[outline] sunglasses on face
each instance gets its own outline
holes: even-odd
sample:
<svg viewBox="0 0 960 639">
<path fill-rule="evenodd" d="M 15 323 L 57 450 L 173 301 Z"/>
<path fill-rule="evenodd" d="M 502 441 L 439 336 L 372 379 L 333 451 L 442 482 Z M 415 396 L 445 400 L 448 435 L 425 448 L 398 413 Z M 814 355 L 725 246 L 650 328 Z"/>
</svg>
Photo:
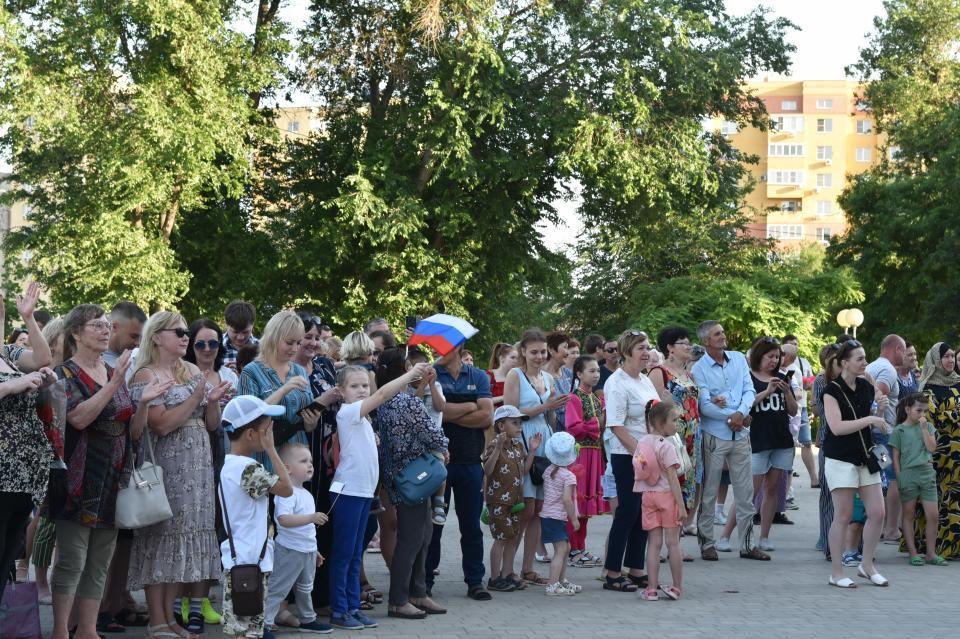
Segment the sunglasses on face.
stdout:
<svg viewBox="0 0 960 639">
<path fill-rule="evenodd" d="M 179 340 L 189 335 L 189 330 L 182 328 L 168 328 L 166 329 L 159 329 L 158 332 L 173 332 Z"/>
<path fill-rule="evenodd" d="M 762 340 L 763 343 L 779 345 L 781 343 L 780 342 L 777 338 L 773 337 L 764 337 Z"/>
<path fill-rule="evenodd" d="M 219 341 L 211 339 L 205 341 L 199 340 L 194 343 L 194 347 L 198 350 L 202 351 L 207 350 L 217 350 L 220 346 Z"/>
<path fill-rule="evenodd" d="M 628 335 L 636 337 L 641 337 L 646 338 L 648 337 L 646 333 L 642 331 L 636 330 L 633 330 L 629 331 Z"/>
<path fill-rule="evenodd" d="M 605 348 L 604 351 L 609 354 L 617 353 L 619 348 L 615 347 L 611 347 L 613 348 Z"/>
</svg>

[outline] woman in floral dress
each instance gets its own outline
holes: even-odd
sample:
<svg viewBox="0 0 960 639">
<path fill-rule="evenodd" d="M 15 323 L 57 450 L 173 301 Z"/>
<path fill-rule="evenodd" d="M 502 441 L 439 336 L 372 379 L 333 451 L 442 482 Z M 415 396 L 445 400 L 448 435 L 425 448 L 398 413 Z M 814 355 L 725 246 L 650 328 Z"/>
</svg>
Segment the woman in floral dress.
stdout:
<svg viewBox="0 0 960 639">
<path fill-rule="evenodd" d="M 209 436 L 220 424 L 220 399 L 230 386 L 225 380 L 215 387 L 207 383 L 197 366 L 182 360 L 190 340 L 185 320 L 177 313 L 165 311 L 152 315 L 144 327 L 137 370 L 132 379 L 131 396 L 137 402 L 148 385 L 155 380 L 172 383 L 165 394 L 149 403 L 147 422 L 157 464 L 163 468 L 165 489 L 174 517 L 135 532 L 129 576 L 129 590 L 145 589 L 150 619 L 147 636 L 170 637 L 171 633 L 185 637 L 192 635 L 173 618 L 174 603 L 183 593 L 191 598 L 191 610 L 187 624 L 193 633 L 202 632 L 203 617 L 199 610 L 207 581 L 220 578 L 220 556 L 215 527 L 214 475 Z"/>
</svg>

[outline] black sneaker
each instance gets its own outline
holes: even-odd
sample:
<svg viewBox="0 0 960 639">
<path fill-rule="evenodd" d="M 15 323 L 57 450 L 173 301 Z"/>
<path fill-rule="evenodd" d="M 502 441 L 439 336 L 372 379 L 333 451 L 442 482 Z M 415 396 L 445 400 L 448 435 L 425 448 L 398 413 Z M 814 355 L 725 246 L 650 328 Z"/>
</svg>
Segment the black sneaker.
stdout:
<svg viewBox="0 0 960 639">
<path fill-rule="evenodd" d="M 793 525 L 794 523 L 792 520 L 788 519 L 785 513 L 780 512 L 774 515 L 772 523 L 774 524 L 778 524 Z"/>
<path fill-rule="evenodd" d="M 511 580 L 506 579 L 502 577 L 498 577 L 495 579 L 492 578 L 488 580 L 487 588 L 490 590 L 502 592 L 510 592 L 516 590 L 516 584 Z"/>
</svg>

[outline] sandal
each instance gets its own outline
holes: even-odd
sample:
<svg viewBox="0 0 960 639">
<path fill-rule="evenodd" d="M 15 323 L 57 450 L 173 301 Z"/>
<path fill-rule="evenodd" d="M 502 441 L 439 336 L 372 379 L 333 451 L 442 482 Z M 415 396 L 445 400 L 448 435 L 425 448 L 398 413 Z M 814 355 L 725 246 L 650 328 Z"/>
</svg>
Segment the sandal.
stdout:
<svg viewBox="0 0 960 639">
<path fill-rule="evenodd" d="M 832 586 L 845 589 L 853 589 L 857 588 L 857 584 L 847 577 L 843 577 L 835 580 L 832 574 L 829 579 L 828 583 Z"/>
<path fill-rule="evenodd" d="M 657 590 L 650 588 L 643 590 L 640 596 L 641 599 L 647 601 L 655 601 L 659 600 L 659 596 Z"/>
<path fill-rule="evenodd" d="M 362 593 L 361 599 L 369 602 L 373 604 L 379 604 L 383 602 L 383 593 L 373 586 L 368 582 L 361 583 Z"/>
<path fill-rule="evenodd" d="M 114 615 L 114 619 L 119 623 L 125 626 L 138 627 L 148 626 L 149 618 L 146 613 L 142 613 L 132 608 L 123 608 Z"/>
<path fill-rule="evenodd" d="M 590 563 L 589 567 L 598 567 L 602 565 L 602 560 L 591 553 L 584 551 L 582 555 L 586 561 Z"/>
<path fill-rule="evenodd" d="M 359 609 L 365 611 L 374 610 L 374 604 L 368 601 L 363 600 L 362 599 L 360 604 Z"/>
<path fill-rule="evenodd" d="M 570 552 L 567 563 L 568 567 L 584 568 L 591 567 L 595 567 L 595 561 L 592 557 L 588 558 L 587 553 L 579 550 L 575 550 Z"/>
<path fill-rule="evenodd" d="M 638 585 L 631 580 L 623 576 L 621 576 L 614 578 L 606 576 L 602 587 L 604 590 L 608 590 L 622 592 L 636 592 L 638 589 Z"/>
<path fill-rule="evenodd" d="M 924 558 L 918 555 L 910 558 L 909 562 L 911 566 L 924 566 L 925 562 Z"/>
<path fill-rule="evenodd" d="M 392 617 L 397 618 L 413 620 L 421 620 L 427 618 L 427 613 L 424 611 L 411 604 L 407 604 L 417 610 L 417 612 L 406 612 L 402 609 L 407 608 L 407 606 L 390 606 L 388 609 L 388 617 Z"/>
<path fill-rule="evenodd" d="M 660 585 L 660 590 L 665 596 L 671 600 L 679 600 L 682 594 L 682 588 L 673 585 L 669 586 L 664 586 Z"/>
<path fill-rule="evenodd" d="M 647 588 L 649 585 L 649 579 L 648 575 L 642 575 L 638 576 L 627 574 L 626 577 L 634 584 L 639 588 Z"/>
<path fill-rule="evenodd" d="M 439 615 L 447 613 L 447 609 L 440 606 L 428 598 L 420 599 L 416 603 L 413 599 L 409 600 L 411 604 L 428 615 Z M 426 599 L 431 603 L 426 604 Z"/>
<path fill-rule="evenodd" d="M 937 566 L 944 566 L 948 565 L 948 561 L 943 557 L 938 555 L 930 560 L 926 560 L 926 564 Z"/>
<path fill-rule="evenodd" d="M 467 596 L 474 600 L 483 601 L 491 600 L 493 598 L 488 591 L 480 584 L 476 584 L 469 586 Z"/>
<path fill-rule="evenodd" d="M 126 629 L 125 626 L 118 622 L 111 613 L 105 611 L 99 613 L 97 617 L 96 627 L 97 633 L 125 633 Z"/>
<path fill-rule="evenodd" d="M 172 631 L 167 624 L 163 624 L 155 626 L 146 626 L 146 639 L 179 639 L 180 635 Z M 168 630 L 163 631 L 164 627 Z"/>
<path fill-rule="evenodd" d="M 549 583 L 548 579 L 539 575 L 538 573 L 534 571 L 526 572 L 521 574 L 523 578 L 528 584 L 545 586 Z"/>
</svg>

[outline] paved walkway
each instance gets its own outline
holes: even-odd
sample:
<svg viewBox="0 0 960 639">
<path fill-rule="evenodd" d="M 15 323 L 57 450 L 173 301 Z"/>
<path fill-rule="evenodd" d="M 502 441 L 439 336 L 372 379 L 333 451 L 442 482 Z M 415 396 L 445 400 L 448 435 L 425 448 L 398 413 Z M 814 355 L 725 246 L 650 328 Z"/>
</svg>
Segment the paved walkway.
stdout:
<svg viewBox="0 0 960 639">
<path fill-rule="evenodd" d="M 387 618 L 385 604 L 377 606 L 372 615 L 381 627 L 356 634 L 367 639 L 461 638 L 617 638 L 655 635 L 659 637 L 799 637 L 956 637 L 956 594 L 960 585 L 960 563 L 946 567 L 911 567 L 895 546 L 880 544 L 877 564 L 892 586 L 880 589 L 859 578 L 860 588 L 844 591 L 828 586 L 829 566 L 813 548 L 818 534 L 817 505 L 818 490 L 812 490 L 803 478 L 795 480 L 798 509 L 788 514 L 797 524 L 774 526 L 770 541 L 776 548 L 771 563 L 742 560 L 737 553 L 721 553 L 719 563 L 701 562 L 694 537 L 683 537 L 683 549 L 697 558 L 684 566 L 684 598 L 680 601 L 644 602 L 635 594 L 602 591 L 597 569 L 569 569 L 569 579 L 584 586 L 584 592 L 573 597 L 548 597 L 536 587 L 513 593 L 494 593 L 492 602 L 476 602 L 464 597 L 456 519 L 452 515 L 444 533 L 444 554 L 434 591 L 435 599 L 450 609 L 450 613 L 416 622 Z M 591 521 L 588 545 L 592 553 L 600 555 L 611 518 L 606 516 Z M 390 580 L 379 555 L 367 555 L 365 561 L 370 581 L 386 592 Z M 51 616 L 50 607 L 42 607 L 44 631 L 49 632 Z M 669 568 L 663 563 L 662 581 L 670 583 Z M 220 632 L 207 632 L 206 637 L 220 639 Z M 305 636 L 298 633 L 279 633 L 280 637 Z M 847 568 L 847 574 L 856 580 L 855 568 Z M 336 629 L 333 636 L 354 635 Z M 140 637 L 143 633 L 131 631 L 128 637 Z M 797 454 L 797 470 L 804 474 Z"/>
</svg>

